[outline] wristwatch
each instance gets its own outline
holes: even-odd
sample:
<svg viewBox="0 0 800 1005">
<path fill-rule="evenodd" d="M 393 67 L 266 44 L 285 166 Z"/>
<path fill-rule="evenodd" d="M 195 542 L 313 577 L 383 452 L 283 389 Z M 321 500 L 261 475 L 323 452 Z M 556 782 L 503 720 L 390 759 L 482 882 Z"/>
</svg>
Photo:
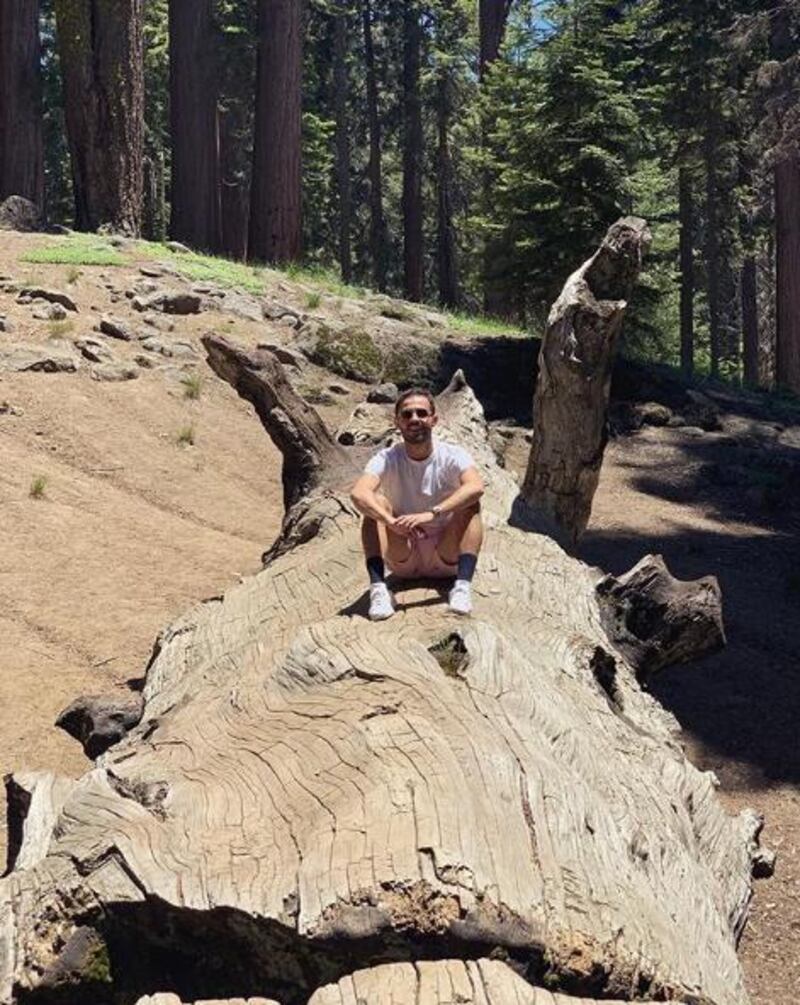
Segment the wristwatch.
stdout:
<svg viewBox="0 0 800 1005">
<path fill-rule="evenodd" d="M 430 508 L 430 512 L 436 517 L 437 517 L 441 514 L 442 508 L 440 505 L 435 505 Z"/>
</svg>

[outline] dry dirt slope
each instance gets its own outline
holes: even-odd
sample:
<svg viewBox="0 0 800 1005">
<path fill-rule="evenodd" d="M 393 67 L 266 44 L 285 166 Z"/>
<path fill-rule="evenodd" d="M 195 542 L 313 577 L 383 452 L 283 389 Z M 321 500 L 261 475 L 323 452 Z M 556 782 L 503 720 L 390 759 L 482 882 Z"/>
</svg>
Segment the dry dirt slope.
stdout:
<svg viewBox="0 0 800 1005">
<path fill-rule="evenodd" d="M 93 332 L 100 315 L 115 314 L 146 330 L 124 295 L 153 263 L 129 250 L 123 267 L 81 267 L 79 278 L 65 265 L 31 266 L 19 258 L 43 238 L 3 235 L 0 275 L 67 290 L 81 308 L 65 325 L 32 318 L 40 303 L 18 304 L 16 291 L 0 292 L 0 313 L 12 321 L 13 332 L 0 334 L 0 355 L 27 343 L 63 352 L 83 337 L 94 338 L 139 377 L 117 382 L 92 379 L 92 364 L 83 358 L 77 373 L 0 372 L 0 454 L 0 656 L 2 660 L 0 763 L 4 771 L 43 768 L 77 774 L 87 767 L 78 744 L 51 727 L 56 714 L 78 693 L 101 691 L 141 676 L 157 632 L 183 609 L 259 566 L 260 553 L 276 533 L 281 511 L 278 456 L 248 409 L 185 348 L 171 357 Z M 702 472 L 725 455 L 724 435 L 695 438 L 680 431 L 648 429 L 611 445 L 584 557 L 617 572 L 651 549 L 663 551 L 678 575 L 718 574 L 725 593 L 730 646 L 721 656 L 666 674 L 655 690 L 693 731 L 686 738 L 699 762 L 718 771 L 730 806 L 755 805 L 768 819 L 767 843 L 780 851 L 777 875 L 757 888 L 754 916 L 742 945 L 746 970 L 755 1005 L 792 1005 L 800 1000 L 800 918 L 796 906 L 800 825 L 795 729 L 800 676 L 797 658 L 796 528 L 791 500 L 768 510 L 757 497 L 705 479 Z M 283 323 L 251 320 L 219 311 L 173 318 L 174 331 L 151 330 L 167 349 L 177 341 L 199 346 L 199 334 L 215 327 L 250 345 L 262 340 L 285 342 L 290 332 Z M 334 426 L 363 396 L 364 387 L 309 366 L 302 374 L 303 385 L 327 396 L 321 410 Z M 317 297 L 302 286 L 272 276 L 268 293 L 291 307 L 339 317 L 349 305 L 335 296 Z M 524 437 L 513 435 L 507 462 L 517 469 L 524 461 Z M 29 494 L 38 479 L 42 498 Z"/>
</svg>

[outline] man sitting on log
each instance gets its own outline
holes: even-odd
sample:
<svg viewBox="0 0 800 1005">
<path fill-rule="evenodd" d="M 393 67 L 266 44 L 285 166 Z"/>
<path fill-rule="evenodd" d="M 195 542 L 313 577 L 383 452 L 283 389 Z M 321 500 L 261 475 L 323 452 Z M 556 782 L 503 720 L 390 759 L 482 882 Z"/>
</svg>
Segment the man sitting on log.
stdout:
<svg viewBox="0 0 800 1005">
<path fill-rule="evenodd" d="M 484 491 L 483 481 L 470 454 L 462 448 L 433 438 L 433 430 L 438 420 L 434 398 L 427 392 L 416 388 L 402 393 L 395 405 L 395 420 L 403 441 L 382 450 L 371 459 L 350 494 L 354 504 L 364 516 L 362 538 L 370 584 L 369 618 L 382 621 L 394 614 L 394 600 L 385 582 L 385 563 L 400 578 L 455 578 L 449 594 L 449 609 L 464 616 L 472 612 L 471 583 L 483 537 L 479 500 Z"/>
</svg>

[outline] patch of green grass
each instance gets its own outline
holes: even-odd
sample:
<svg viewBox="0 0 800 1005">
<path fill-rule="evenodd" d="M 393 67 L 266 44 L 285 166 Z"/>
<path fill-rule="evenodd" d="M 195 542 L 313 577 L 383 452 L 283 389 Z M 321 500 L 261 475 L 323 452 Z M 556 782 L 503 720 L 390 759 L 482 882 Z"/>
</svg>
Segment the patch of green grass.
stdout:
<svg viewBox="0 0 800 1005">
<path fill-rule="evenodd" d="M 306 308 L 312 310 L 318 308 L 321 302 L 322 296 L 321 291 L 313 291 L 308 294 L 306 298 Z"/>
<path fill-rule="evenodd" d="M 21 261 L 37 264 L 60 264 L 72 266 L 122 266 L 128 263 L 126 258 L 119 252 L 113 248 L 101 237 L 94 234 L 74 233 L 68 235 L 48 238 L 47 243 L 32 249 L 21 257 Z"/>
<path fill-rule="evenodd" d="M 190 424 L 182 427 L 179 431 L 176 438 L 176 443 L 180 446 L 193 446 L 195 443 L 195 433 L 193 425 Z"/>
<path fill-rule="evenodd" d="M 107 945 L 97 934 L 87 952 L 81 975 L 82 981 L 104 984 L 110 984 L 112 980 L 112 970 Z"/>
<path fill-rule="evenodd" d="M 40 499 L 44 498 L 47 484 L 47 478 L 43 475 L 36 475 L 32 481 L 29 490 L 29 496 L 33 499 Z"/>
<path fill-rule="evenodd" d="M 325 405 L 330 405 L 334 404 L 335 400 L 333 396 L 319 385 L 305 385 L 300 388 L 301 395 L 306 402 L 310 404 Z"/>
<path fill-rule="evenodd" d="M 314 286 L 331 295 L 356 299 L 362 299 L 367 295 L 367 291 L 360 287 L 354 286 L 343 282 L 339 274 L 334 270 L 318 265 L 303 265 L 295 263 L 289 263 L 284 270 L 270 270 L 276 275 L 285 275 L 288 279 L 297 281 Z"/>
<path fill-rule="evenodd" d="M 519 327 L 498 319 L 477 314 L 473 315 L 461 312 L 445 312 L 444 316 L 449 327 L 473 336 L 498 336 L 527 337 L 528 333 Z"/>
<path fill-rule="evenodd" d="M 163 262 L 185 277 L 196 282 L 205 282 L 224 287 L 237 287 L 259 296 L 264 293 L 267 269 L 219 257 L 191 252 L 174 252 L 167 248 L 165 244 L 155 242 L 139 241 L 136 245 L 137 254 Z"/>
<path fill-rule="evenodd" d="M 203 384 L 202 377 L 198 374 L 192 373 L 187 375 L 181 380 L 184 390 L 184 397 L 191 400 L 196 400 L 200 398 Z"/>
<path fill-rule="evenodd" d="M 48 322 L 48 333 L 50 338 L 59 338 L 73 331 L 74 327 L 74 322 L 68 319 L 66 320 L 54 321 Z"/>
</svg>

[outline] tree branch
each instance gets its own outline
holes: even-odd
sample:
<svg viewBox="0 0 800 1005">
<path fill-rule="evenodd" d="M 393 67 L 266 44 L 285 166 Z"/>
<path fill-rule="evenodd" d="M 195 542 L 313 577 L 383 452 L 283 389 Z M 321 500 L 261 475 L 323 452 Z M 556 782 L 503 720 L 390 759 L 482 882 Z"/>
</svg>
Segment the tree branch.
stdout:
<svg viewBox="0 0 800 1005">
<path fill-rule="evenodd" d="M 208 354 L 207 361 L 216 374 L 229 383 L 241 397 L 252 404 L 266 430 L 283 456 L 283 471 L 284 505 L 287 510 L 318 486 L 328 469 L 345 460 L 346 452 L 335 440 L 318 413 L 297 394 L 286 377 L 282 366 L 274 354 L 266 350 L 247 351 L 216 334 L 210 332 L 201 339 Z"/>
</svg>

